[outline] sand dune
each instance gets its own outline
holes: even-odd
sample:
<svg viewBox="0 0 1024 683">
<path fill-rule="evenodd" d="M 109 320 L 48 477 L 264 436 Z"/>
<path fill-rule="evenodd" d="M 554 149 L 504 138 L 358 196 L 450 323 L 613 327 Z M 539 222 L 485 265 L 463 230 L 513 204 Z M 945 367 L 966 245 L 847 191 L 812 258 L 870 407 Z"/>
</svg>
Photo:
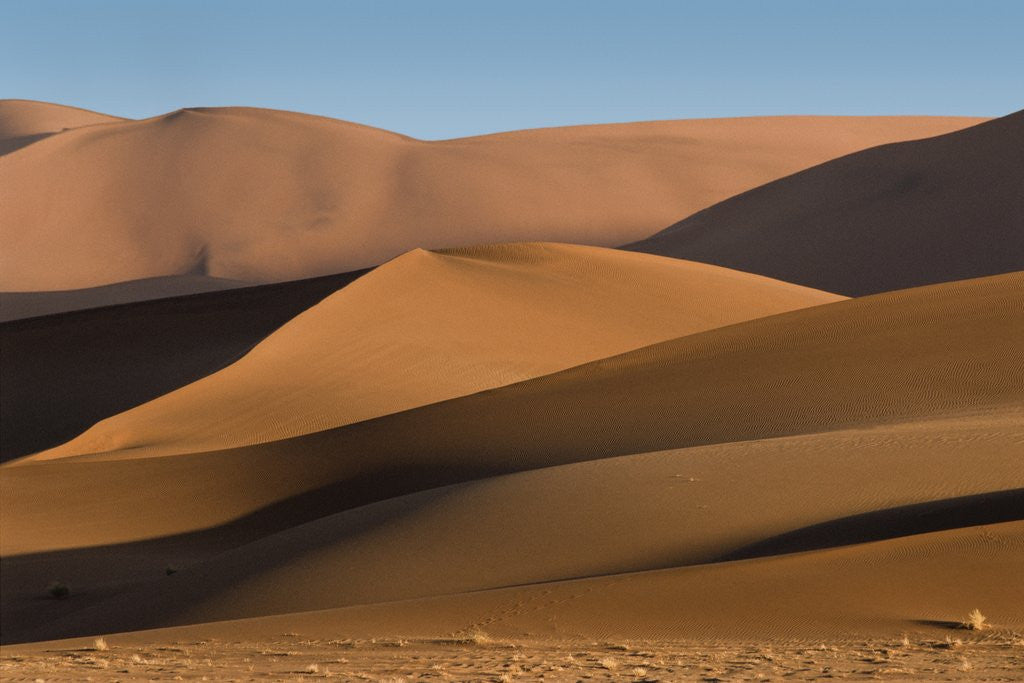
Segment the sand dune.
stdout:
<svg viewBox="0 0 1024 683">
<path fill-rule="evenodd" d="M 12 99 L 0 99 L 0 155 L 6 154 L 56 133 L 75 128 L 100 124 L 121 122 L 125 119 L 78 108 L 42 102 Z"/>
<path fill-rule="evenodd" d="M 3 459 L 32 454 L 0 466 L 0 605 L 5 676 L 166 675 L 183 638 L 225 667 L 202 666 L 209 675 L 298 675 L 302 668 L 278 660 L 330 647 L 337 665 L 339 639 L 418 639 L 416 663 L 375 670 L 413 678 L 445 646 L 471 650 L 495 639 L 536 644 L 514 667 L 484 657 L 430 674 L 506 680 L 510 674 L 722 679 L 750 675 L 945 674 L 970 669 L 954 643 L 921 644 L 914 670 L 886 668 L 895 659 L 883 643 L 909 632 L 940 638 L 977 607 L 1002 631 L 978 634 L 992 657 L 1018 643 L 1024 610 L 1018 577 L 1024 569 L 1024 372 L 1023 112 L 999 119 L 803 117 L 658 122 L 532 130 L 431 143 L 331 119 L 261 109 L 187 109 L 137 122 L 45 103 L 0 100 L 0 411 Z M 785 663 L 756 648 L 756 666 L 722 650 L 673 670 L 660 657 L 681 641 L 812 639 L 847 643 L 841 668 L 795 649 Z M 26 653 L 13 643 L 123 632 L 111 651 Z M 542 662 L 561 644 L 581 658 L 558 670 Z M 71 585 L 63 599 L 43 599 L 51 579 Z M 275 654 L 264 647 L 291 637 L 302 649 Z M 656 640 L 650 653 L 610 643 Z"/>
<path fill-rule="evenodd" d="M 1007 454 L 1024 443 L 1024 410 L 1019 410 L 768 440 L 739 442 L 563 465 L 434 489 L 326 517 L 214 556 L 200 537 L 8 559 L 3 580 L 7 614 L 41 618 L 36 598 L 40 575 L 75 576 L 77 588 L 88 596 L 99 586 L 139 587 L 74 618 L 82 632 L 95 633 L 296 612 L 569 579 L 720 562 L 736 557 L 762 557 L 1015 519 L 1024 500 L 1024 471 Z M 168 564 L 182 569 L 170 581 L 162 573 Z"/>
<path fill-rule="evenodd" d="M 277 640 L 289 632 L 303 638 L 401 637 L 442 638 L 480 634 L 516 641 L 595 640 L 606 643 L 628 639 L 670 641 L 729 638 L 758 641 L 886 636 L 894 643 L 902 631 L 949 633 L 972 607 L 982 606 L 995 624 L 1017 630 L 1024 627 L 1017 578 L 1024 569 L 1024 521 L 957 529 L 792 555 L 510 588 L 405 601 L 131 633 L 110 639 L 118 643 L 196 642 L 211 638 Z M 80 633 L 92 614 L 82 613 L 37 634 Z"/>
<path fill-rule="evenodd" d="M 127 412 L 105 420 L 72 441 L 34 457 L 42 459 L 116 450 L 131 452 L 133 457 L 209 451 L 272 441 L 337 427 L 547 374 L 665 340 L 768 315 L 839 300 L 837 296 L 701 264 L 599 248 L 550 244 L 520 244 L 463 249 L 440 254 L 417 250 L 384 265 L 295 318 L 226 369 Z"/>
<path fill-rule="evenodd" d="M 198 454 L 137 458 L 132 450 L 1 467 L 4 554 L 22 553 L 128 542 L 194 531 L 242 519 L 240 534 L 275 531 L 331 513 L 402 494 L 490 475 L 633 453 L 893 423 L 948 413 L 994 410 L 1021 406 L 1024 369 L 1018 350 L 1024 273 L 908 290 L 818 306 L 691 335 L 540 378 L 332 430 L 256 446 Z M 58 509 L 46 502 L 59 489 L 62 503 Z"/>
<path fill-rule="evenodd" d="M 151 278 L 93 288 L 47 292 L 0 292 L 0 322 L 128 303 L 243 287 L 252 284 L 197 275 L 179 275 L 174 276 Z"/>
<path fill-rule="evenodd" d="M 639 240 L 685 216 L 735 194 L 831 158 L 880 143 L 924 137 L 965 127 L 978 119 L 923 117 L 791 117 L 676 121 L 545 129 L 429 143 L 337 120 L 269 110 L 228 108 L 183 110 L 150 119 L 67 131 L 0 158 L 0 183 L 8 192 L 0 207 L 0 291 L 34 291 L 84 288 L 146 278 L 190 274 L 253 282 L 278 281 L 346 271 L 378 264 L 411 249 L 536 240 L 612 245 Z"/>
<path fill-rule="evenodd" d="M 0 423 L 0 458 L 5 460 L 54 446 L 80 434 L 93 423 L 180 387 L 232 363 L 273 330 L 362 274 L 358 272 L 322 278 L 144 302 L 4 323 L 0 325 Z"/>
<path fill-rule="evenodd" d="M 292 631 L 307 634 L 432 636 L 479 632 L 501 637 L 578 637 L 602 639 L 641 638 L 673 640 L 696 638 L 738 638 L 753 639 L 881 634 L 892 636 L 909 629 L 956 624 L 971 605 L 984 605 L 994 622 L 1018 630 L 1024 625 L 1015 578 L 1024 568 L 1024 522 L 960 529 L 802 554 L 575 581 L 336 610 L 328 610 L 243 623 L 233 622 L 179 630 L 184 633 L 245 637 L 280 632 L 285 623 Z M 153 640 L 158 635 L 148 632 L 142 637 Z"/>
<path fill-rule="evenodd" d="M 1024 111 L 931 139 L 889 145 L 854 153 L 757 188 L 713 206 L 627 248 L 710 263 L 853 296 L 1024 269 Z"/>
</svg>

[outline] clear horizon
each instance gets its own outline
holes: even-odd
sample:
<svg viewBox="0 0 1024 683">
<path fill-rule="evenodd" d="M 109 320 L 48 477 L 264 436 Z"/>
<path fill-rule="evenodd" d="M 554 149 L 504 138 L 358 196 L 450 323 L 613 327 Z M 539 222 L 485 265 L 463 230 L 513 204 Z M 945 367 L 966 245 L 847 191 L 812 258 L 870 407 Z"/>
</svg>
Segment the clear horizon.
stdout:
<svg viewBox="0 0 1024 683">
<path fill-rule="evenodd" d="M 880 1 L 849 3 L 791 0 L 784 2 L 547 2 L 485 3 L 449 0 L 442 2 L 177 2 L 173 6 L 112 0 L 91 3 L 43 0 L 0 7 L 0 97 L 49 101 L 139 119 L 186 107 L 240 105 L 290 110 L 353 121 L 428 140 L 538 127 L 664 119 L 783 115 L 1003 115 L 1024 107 L 1024 53 L 1018 33 L 1024 24 L 1024 2 L 997 0 L 968 2 Z"/>
</svg>

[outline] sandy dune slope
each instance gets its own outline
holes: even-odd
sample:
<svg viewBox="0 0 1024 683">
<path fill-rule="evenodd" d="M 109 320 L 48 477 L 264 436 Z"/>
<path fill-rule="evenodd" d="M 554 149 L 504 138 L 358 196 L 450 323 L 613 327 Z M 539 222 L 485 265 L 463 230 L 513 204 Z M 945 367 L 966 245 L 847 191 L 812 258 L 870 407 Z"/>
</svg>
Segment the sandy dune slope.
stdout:
<svg viewBox="0 0 1024 683">
<path fill-rule="evenodd" d="M 0 322 L 128 303 L 243 287 L 252 284 L 198 275 L 179 275 L 144 279 L 93 288 L 47 292 L 0 292 Z"/>
<path fill-rule="evenodd" d="M 427 598 L 141 632 L 109 639 L 117 643 L 187 642 L 212 638 L 274 640 L 289 632 L 305 638 L 386 637 L 447 637 L 479 634 L 512 639 L 584 639 L 604 642 L 628 639 L 686 640 L 715 638 L 772 639 L 886 636 L 896 642 L 901 632 L 929 630 L 933 633 L 961 635 L 953 630 L 968 610 L 981 607 L 994 624 L 1017 630 L 1024 628 L 1017 578 L 1024 569 L 1024 521 L 964 528 L 790 555 Z M 81 632 L 85 615 L 75 615 L 39 634 Z"/>
<path fill-rule="evenodd" d="M 713 206 L 627 248 L 721 265 L 851 296 L 1008 272 L 1024 269 L 1024 111 L 931 139 L 888 145 L 855 153 L 757 188 Z"/>
<path fill-rule="evenodd" d="M 1024 369 L 1019 350 L 1019 322 L 1024 311 L 1024 273 L 909 290 L 813 307 L 688 336 L 540 378 L 332 430 L 257 446 L 198 454 L 135 458 L 131 450 L 0 467 L 4 554 L 23 553 L 134 541 L 194 531 L 251 516 L 237 523 L 260 534 L 389 497 L 484 476 L 624 454 L 892 423 L 945 413 L 993 410 L 1021 405 Z M 58 490 L 63 505 L 55 507 L 48 502 Z"/>
<path fill-rule="evenodd" d="M 736 557 L 761 557 L 1014 519 L 1024 514 L 1024 471 L 1009 453 L 1024 446 L 1024 408 L 1018 410 L 777 439 L 741 442 L 583 462 L 486 479 L 409 495 L 323 518 L 198 562 L 205 546 L 199 539 L 7 558 L 3 581 L 6 613 L 23 624 L 50 616 L 38 608 L 39 575 L 71 576 L 84 596 L 79 605 L 105 595 L 103 587 L 143 585 L 74 618 L 86 632 L 107 632 L 311 610 L 602 575 L 718 562 Z M 168 564 L 183 569 L 170 580 L 162 575 Z"/>
<path fill-rule="evenodd" d="M 131 452 L 134 457 L 217 450 L 277 440 L 337 427 L 547 374 L 665 340 L 794 309 L 837 301 L 842 297 L 707 265 L 595 247 L 533 243 L 470 248 L 441 254 L 416 250 L 384 265 L 295 318 L 226 369 L 96 425 L 71 442 L 33 457 L 41 459 L 115 450 Z"/>
<path fill-rule="evenodd" d="M 102 419 L 180 387 L 232 363 L 273 330 L 362 274 L 358 272 L 314 279 L 136 303 L 4 323 L 0 325 L 0 458 L 5 460 L 61 444 Z"/>
<path fill-rule="evenodd" d="M 0 155 L 8 153 L 51 135 L 65 130 L 98 124 L 113 123 L 124 121 L 125 119 L 78 108 L 42 102 L 12 99 L 0 99 Z"/>
<path fill-rule="evenodd" d="M 535 240 L 612 245 L 638 240 L 712 203 L 831 158 L 880 143 L 924 137 L 962 128 L 979 119 L 918 117 L 790 117 L 675 121 L 546 129 L 436 142 L 419 141 L 384 131 L 329 119 L 269 110 L 228 108 L 182 110 L 155 118 L 73 130 L 46 138 L 0 159 L 0 184 L 6 195 L 0 206 L 0 291 L 32 291 L 83 288 L 130 280 L 189 273 L 253 282 L 279 281 L 345 271 L 381 263 L 410 249 Z"/>
</svg>

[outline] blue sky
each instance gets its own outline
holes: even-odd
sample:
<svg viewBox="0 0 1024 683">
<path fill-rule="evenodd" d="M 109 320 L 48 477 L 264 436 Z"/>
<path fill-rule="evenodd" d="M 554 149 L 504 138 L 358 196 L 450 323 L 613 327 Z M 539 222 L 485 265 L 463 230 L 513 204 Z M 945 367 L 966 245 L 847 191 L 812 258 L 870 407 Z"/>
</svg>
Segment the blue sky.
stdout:
<svg viewBox="0 0 1024 683">
<path fill-rule="evenodd" d="M 910 114 L 1001 115 L 1024 107 L 1024 0 L 718 0 L 544 1 L 242 0 L 0 0 L 0 96 L 54 101 L 130 117 L 150 116 L 187 106 L 248 105 L 302 111 L 360 122 L 430 139 L 532 127 L 614 121 L 782 114 Z"/>
</svg>

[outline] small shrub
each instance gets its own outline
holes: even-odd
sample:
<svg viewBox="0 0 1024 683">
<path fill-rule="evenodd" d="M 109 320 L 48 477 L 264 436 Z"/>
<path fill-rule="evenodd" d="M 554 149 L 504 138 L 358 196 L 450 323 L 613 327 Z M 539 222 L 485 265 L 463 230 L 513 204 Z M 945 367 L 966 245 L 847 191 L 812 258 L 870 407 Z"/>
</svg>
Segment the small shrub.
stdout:
<svg viewBox="0 0 1024 683">
<path fill-rule="evenodd" d="M 71 592 L 69 585 L 59 581 L 54 581 L 49 584 L 47 588 L 47 593 L 51 598 L 58 599 L 65 599 L 69 597 Z"/>
<path fill-rule="evenodd" d="M 93 650 L 98 651 L 106 651 L 109 649 L 107 643 L 104 638 L 100 637 L 95 639 L 93 643 Z"/>
<path fill-rule="evenodd" d="M 990 627 L 987 622 L 987 618 L 977 609 L 974 609 L 963 623 L 963 627 L 970 630 L 984 630 Z"/>
</svg>

